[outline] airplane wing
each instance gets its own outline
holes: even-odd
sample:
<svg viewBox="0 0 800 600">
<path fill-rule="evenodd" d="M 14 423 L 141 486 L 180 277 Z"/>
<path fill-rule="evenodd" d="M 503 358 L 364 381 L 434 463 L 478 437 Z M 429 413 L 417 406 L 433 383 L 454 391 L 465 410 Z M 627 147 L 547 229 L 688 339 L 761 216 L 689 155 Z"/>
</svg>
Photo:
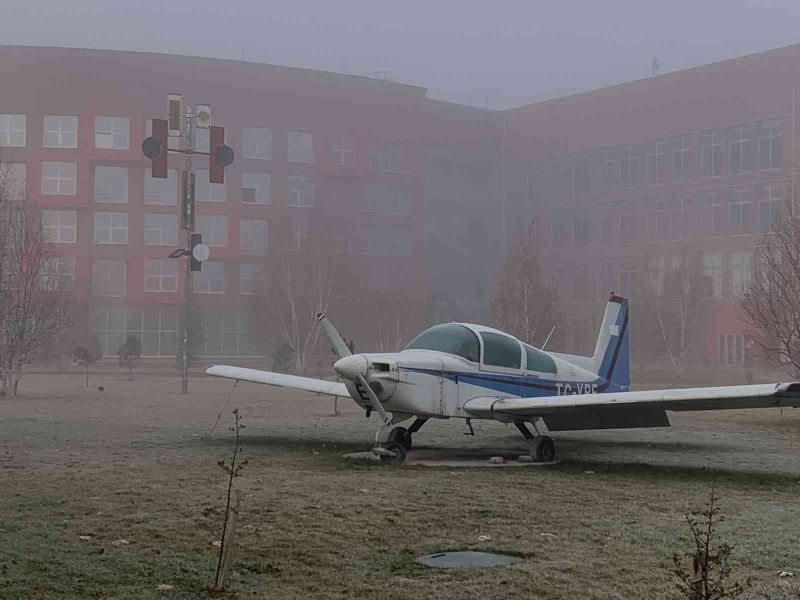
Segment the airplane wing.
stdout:
<svg viewBox="0 0 800 600">
<path fill-rule="evenodd" d="M 225 378 L 303 390 L 315 393 L 333 396 L 351 397 L 344 383 L 303 377 L 253 369 L 222 365 L 209 365 L 204 372 L 208 375 Z"/>
<path fill-rule="evenodd" d="M 786 383 L 675 389 L 516 398 L 479 397 L 465 402 L 464 409 L 467 413 L 488 418 L 514 419 L 543 418 L 549 429 L 555 431 L 564 430 L 670 426 L 665 411 L 694 411 L 778 407 L 800 407 L 800 382 Z"/>
</svg>

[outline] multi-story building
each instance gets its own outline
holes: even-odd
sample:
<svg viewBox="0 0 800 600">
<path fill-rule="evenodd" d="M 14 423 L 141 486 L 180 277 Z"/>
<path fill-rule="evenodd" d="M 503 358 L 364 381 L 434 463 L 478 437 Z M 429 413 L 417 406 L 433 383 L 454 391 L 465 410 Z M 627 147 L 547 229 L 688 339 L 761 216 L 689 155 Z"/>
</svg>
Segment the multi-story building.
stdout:
<svg viewBox="0 0 800 600">
<path fill-rule="evenodd" d="M 129 333 L 140 335 L 146 355 L 174 355 L 182 292 L 184 260 L 168 259 L 169 252 L 186 244 L 179 225 L 179 182 L 184 156 L 170 156 L 168 179 L 153 179 L 140 147 L 153 118 L 165 118 L 167 93 L 181 93 L 186 102 L 211 104 L 213 123 L 226 127 L 226 142 L 235 149 L 236 161 L 225 172 L 225 185 L 209 184 L 207 158 L 195 157 L 196 189 L 196 229 L 211 248 L 211 257 L 194 276 L 193 302 L 204 331 L 204 355 L 260 355 L 248 307 L 262 277 L 265 258 L 277 240 L 301 250 L 311 235 L 334 232 L 336 252 L 351 256 L 362 281 L 387 290 L 402 288 L 416 301 L 405 309 L 418 323 L 423 319 L 427 280 L 423 268 L 424 140 L 431 117 L 423 88 L 367 78 L 243 62 L 124 52 L 3 46 L 0 50 L 0 159 L 26 177 L 28 199 L 43 209 L 45 230 L 63 257 L 61 261 L 86 309 L 90 329 L 98 336 L 106 353 L 113 354 Z M 198 129 L 194 146 L 207 150 L 208 136 Z M 368 329 L 351 316 L 348 331 Z"/>
<path fill-rule="evenodd" d="M 800 85 L 800 44 L 775 50 L 518 108 L 506 113 L 509 155 L 507 204 L 509 229 L 536 219 L 546 268 L 556 283 L 569 317 L 567 343 L 578 350 L 590 351 L 604 300 L 611 289 L 632 296 L 632 314 L 639 314 L 640 331 L 654 318 L 646 299 L 665 294 L 665 282 L 684 252 L 694 254 L 707 281 L 703 317 L 695 326 L 702 329 L 698 349 L 706 361 L 737 365 L 745 360 L 746 327 L 738 311 L 737 298 L 746 283 L 760 235 L 768 231 L 786 193 L 787 172 L 793 156 L 793 87 Z M 639 341 L 659 347 L 657 330 L 652 339 Z"/>
<path fill-rule="evenodd" d="M 786 196 L 786 175 L 794 153 L 793 89 L 800 81 L 800 45 L 499 112 L 458 106 L 428 99 L 424 88 L 375 79 L 254 63 L 127 52 L 0 46 L 0 159 L 27 181 L 28 199 L 43 209 L 45 229 L 63 256 L 61 261 L 86 309 L 88 328 L 99 336 L 105 352 L 112 354 L 130 332 L 140 336 L 147 355 L 172 355 L 178 330 L 184 263 L 166 257 L 185 242 L 178 223 L 179 176 L 184 157 L 171 157 L 168 180 L 153 179 L 139 147 L 152 119 L 165 117 L 167 93 L 181 93 L 187 102 L 211 104 L 213 124 L 222 125 L 237 156 L 222 185 L 208 183 L 207 159 L 193 159 L 197 180 L 197 228 L 211 248 L 211 258 L 195 276 L 193 300 L 204 329 L 204 354 L 249 356 L 266 352 L 250 307 L 265 304 L 259 295 L 265 262 L 277 247 L 303 250 L 314 236 L 327 234 L 348 270 L 347 292 L 356 300 L 375 290 L 399 301 L 409 332 L 426 321 L 487 319 L 493 274 L 508 239 L 535 222 L 545 269 L 558 287 L 567 314 L 565 342 L 577 351 L 590 349 L 606 295 L 611 289 L 630 295 L 640 333 L 645 327 L 649 300 L 663 294 L 678 257 L 690 252 L 700 263 L 706 290 L 699 348 L 705 360 L 734 365 L 743 361 L 746 332 L 736 302 L 752 268 L 753 251 Z M 373 343 L 371 318 L 356 301 L 336 319 L 365 348 Z M 195 144 L 204 150 L 209 139 L 199 131 Z"/>
</svg>

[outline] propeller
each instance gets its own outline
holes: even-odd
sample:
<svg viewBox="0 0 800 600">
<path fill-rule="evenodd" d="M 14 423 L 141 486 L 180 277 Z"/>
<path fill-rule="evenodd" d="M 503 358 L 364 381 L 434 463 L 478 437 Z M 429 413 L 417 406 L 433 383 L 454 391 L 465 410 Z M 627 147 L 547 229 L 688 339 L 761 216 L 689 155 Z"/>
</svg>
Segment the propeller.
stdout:
<svg viewBox="0 0 800 600">
<path fill-rule="evenodd" d="M 330 342 L 337 356 L 341 358 L 352 355 L 352 353 L 337 330 L 324 313 L 318 313 L 317 319 Z"/>
</svg>

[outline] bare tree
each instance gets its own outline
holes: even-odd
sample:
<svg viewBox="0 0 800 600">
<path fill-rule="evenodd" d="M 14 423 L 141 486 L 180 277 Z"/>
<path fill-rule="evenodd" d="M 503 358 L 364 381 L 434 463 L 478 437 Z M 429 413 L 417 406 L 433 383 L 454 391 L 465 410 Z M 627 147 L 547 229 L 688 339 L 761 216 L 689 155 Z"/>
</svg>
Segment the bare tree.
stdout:
<svg viewBox="0 0 800 600">
<path fill-rule="evenodd" d="M 71 313 L 72 298 L 59 267 L 58 255 L 45 237 L 40 211 L 26 202 L 24 187 L 15 180 L 11 165 L 0 163 L 0 393 L 18 393 L 23 367 L 45 352 L 68 324 Z"/>
<path fill-rule="evenodd" d="M 532 223 L 525 234 L 513 242 L 505 256 L 499 270 L 490 304 L 492 316 L 497 327 L 525 341 L 534 344 L 543 342 L 551 330 L 561 322 L 561 316 L 557 309 L 557 292 L 545 276 L 540 263 L 538 248 Z"/>
<path fill-rule="evenodd" d="M 372 288 L 361 293 L 358 302 L 360 321 L 368 323 L 370 331 L 366 337 L 370 343 L 375 343 L 374 351 L 381 352 L 398 352 L 415 332 L 413 328 L 418 324 L 415 320 L 420 311 L 419 303 L 405 290 L 398 289 L 390 290 L 376 289 Z M 359 337 L 363 344 L 367 340 L 363 340 Z"/>
<path fill-rule="evenodd" d="M 648 302 L 655 314 L 665 351 L 678 378 L 682 380 L 690 362 L 696 340 L 699 336 L 697 324 L 701 323 L 710 292 L 709 284 L 704 275 L 702 265 L 698 255 L 690 254 L 687 247 L 683 246 L 680 253 L 671 256 L 671 264 L 665 266 L 663 280 L 659 286 L 661 289 Z"/>
<path fill-rule="evenodd" d="M 294 366 L 299 373 L 305 372 L 310 358 L 319 343 L 321 332 L 316 319 L 317 314 L 329 310 L 334 294 L 335 283 L 333 255 L 325 237 L 313 237 L 309 236 L 303 249 L 282 248 L 272 253 L 267 265 L 267 284 L 265 288 L 266 300 L 274 314 L 276 326 L 285 343 L 294 350 Z"/>
<path fill-rule="evenodd" d="M 793 199 L 796 185 L 792 185 L 790 180 L 787 197 L 782 210 L 773 221 L 771 231 L 763 236 L 754 256 L 752 274 L 738 302 L 751 329 L 750 334 L 762 357 L 782 365 L 791 365 L 796 373 L 800 375 L 800 288 L 800 214 Z"/>
</svg>

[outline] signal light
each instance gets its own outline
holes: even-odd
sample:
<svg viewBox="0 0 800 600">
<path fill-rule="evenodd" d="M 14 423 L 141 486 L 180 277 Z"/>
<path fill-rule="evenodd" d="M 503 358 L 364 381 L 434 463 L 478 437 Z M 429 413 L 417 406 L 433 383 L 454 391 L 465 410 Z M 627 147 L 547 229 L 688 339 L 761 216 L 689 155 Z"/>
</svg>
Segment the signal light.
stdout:
<svg viewBox="0 0 800 600">
<path fill-rule="evenodd" d="M 208 258 L 208 247 L 202 244 L 202 233 L 192 233 L 190 237 L 190 271 L 201 271 L 202 266 L 202 262 Z"/>
<path fill-rule="evenodd" d="M 209 166 L 209 182 L 212 183 L 224 184 L 224 168 L 230 165 L 234 160 L 234 153 L 233 149 L 225 144 L 225 131 L 223 127 L 211 126 L 210 131 Z"/>
<path fill-rule="evenodd" d="M 167 133 L 167 129 L 168 125 L 167 120 L 159 119 L 152 119 L 152 135 L 144 140 L 142 144 L 142 151 L 144 155 L 152 161 L 151 168 L 151 177 L 158 178 L 166 179 L 168 170 Z"/>
</svg>

